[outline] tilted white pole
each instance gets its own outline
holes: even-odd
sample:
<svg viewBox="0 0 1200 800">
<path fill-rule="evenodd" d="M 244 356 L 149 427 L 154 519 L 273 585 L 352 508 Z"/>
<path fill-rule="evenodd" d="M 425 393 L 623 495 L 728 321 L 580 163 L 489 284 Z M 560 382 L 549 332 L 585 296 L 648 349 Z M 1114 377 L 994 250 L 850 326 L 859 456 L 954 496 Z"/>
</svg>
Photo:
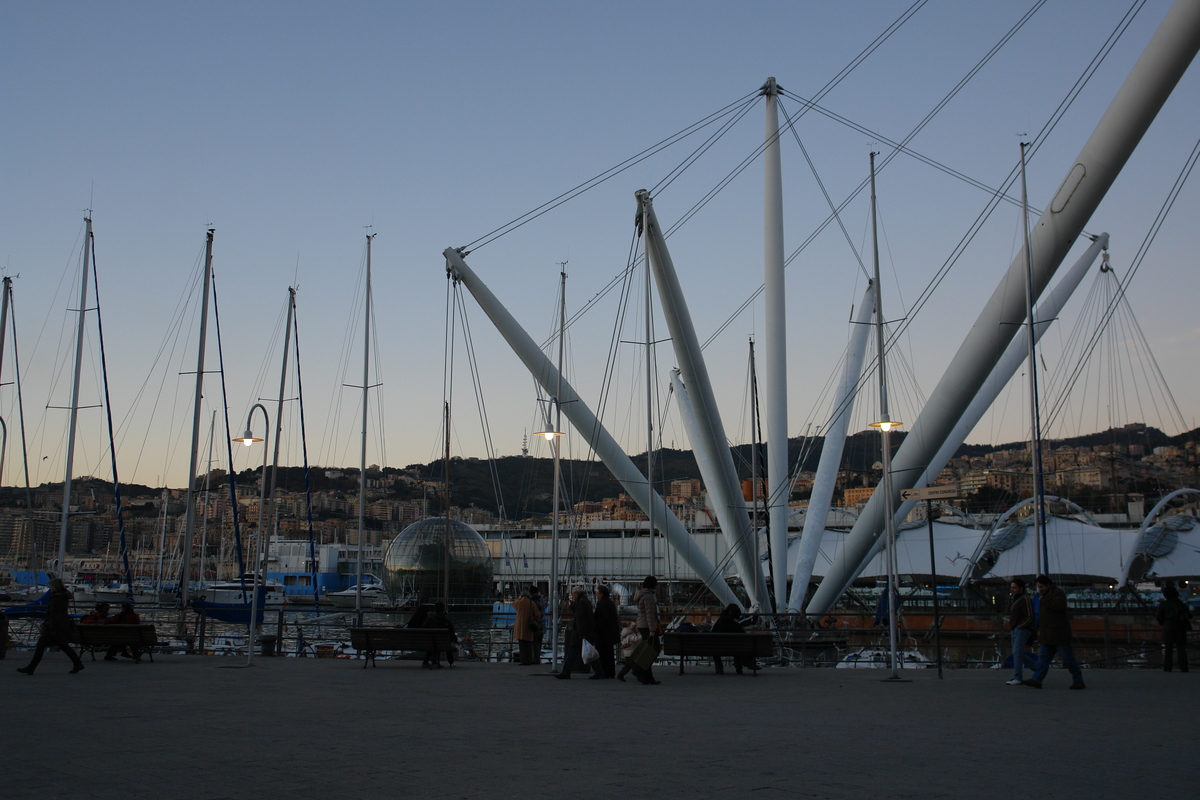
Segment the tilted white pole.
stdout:
<svg viewBox="0 0 1200 800">
<path fill-rule="evenodd" d="M 661 519 L 667 540 L 723 604 L 738 603 L 738 598 L 724 581 L 721 571 L 715 567 L 658 494 L 652 491 L 646 479 L 594 415 L 583 400 L 507 310 L 467 265 L 458 251 L 448 247 L 443 253 L 451 276 L 463 283 L 521 361 L 548 394 L 558 391 L 557 399 L 562 413 L 579 432 L 625 490 L 644 512 L 653 507 L 656 519 Z"/>
<path fill-rule="evenodd" d="M 1200 1 L 1176 0 L 1096 127 L 1030 235 L 1035 297 L 1040 295 L 1200 47 Z M 986 305 L 897 454 L 893 464 L 894 493 L 912 487 L 987 378 L 1025 318 L 1025 254 L 1022 248 Z M 884 498 L 876 491 L 844 543 L 844 559 L 830 570 L 807 609 L 809 613 L 825 613 L 835 603 L 862 565 L 884 525 Z"/>
<path fill-rule="evenodd" d="M 781 163 L 777 98 L 780 90 L 772 76 L 761 89 L 766 101 L 766 120 L 764 160 L 764 271 L 765 331 L 764 336 L 767 442 L 767 459 L 769 535 L 775 604 L 776 610 L 782 610 L 787 594 L 787 545 L 790 474 L 788 463 L 785 267 Z"/>
<path fill-rule="evenodd" d="M 701 349 L 682 290 L 648 192 L 641 190 L 636 193 L 639 205 L 647 260 L 652 267 L 681 376 L 688 392 L 695 418 L 698 438 L 707 440 L 704 445 L 717 471 L 707 489 L 715 497 L 719 524 L 733 542 L 732 554 L 750 598 L 751 605 L 765 611 L 770 609 L 768 593 L 759 565 L 754 561 L 755 533 L 740 485 Z"/>
<path fill-rule="evenodd" d="M 681 420 L 704 484 L 707 489 L 724 538 L 731 554 L 741 546 L 736 534 L 736 519 L 724 493 L 717 488 L 722 485 L 721 470 L 717 463 L 717 457 L 713 454 L 709 438 L 701 435 L 689 392 L 680 375 L 680 369 L 672 370 L 672 381 Z M 761 584 L 766 585 L 756 548 L 750 560 L 754 566 L 754 579 L 738 572 L 744 585 L 748 587 Z"/>
<path fill-rule="evenodd" d="M 788 611 L 795 613 L 801 610 L 819 551 L 842 457 L 857 385 L 860 378 L 874 307 L 874 291 L 872 282 L 867 288 L 853 323 L 842 375 L 835 399 L 833 415 L 826 429 L 822 450 L 800 541 L 791 592 L 788 601 Z"/>
</svg>

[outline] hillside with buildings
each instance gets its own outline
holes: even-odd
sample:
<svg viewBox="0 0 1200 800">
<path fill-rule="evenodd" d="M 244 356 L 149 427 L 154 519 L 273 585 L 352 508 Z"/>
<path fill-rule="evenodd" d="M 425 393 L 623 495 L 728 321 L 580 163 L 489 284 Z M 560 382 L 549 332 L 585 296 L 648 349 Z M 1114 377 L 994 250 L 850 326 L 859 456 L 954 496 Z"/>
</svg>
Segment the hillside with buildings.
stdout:
<svg viewBox="0 0 1200 800">
<path fill-rule="evenodd" d="M 1200 486 L 1200 429 L 1173 438 L 1145 425 L 1133 424 L 1091 435 L 1044 444 L 1047 491 L 1073 500 L 1091 512 L 1119 514 L 1132 504 L 1184 486 Z M 450 516 L 471 524 L 543 524 L 550 514 L 552 463 L 549 459 L 510 455 L 492 462 L 475 458 L 450 459 Z M 271 530 L 286 538 L 307 538 L 310 523 L 307 498 L 311 496 L 311 527 L 318 543 L 358 543 L 359 471 L 352 468 L 312 468 L 307 478 L 299 467 L 280 468 Z M 396 467 L 368 467 L 364 530 L 367 543 L 380 545 L 417 520 L 445 513 L 443 462 Z M 999 512 L 1032 492 L 1027 442 L 992 446 L 964 445 L 936 482 L 960 484 L 964 498 L 957 502 L 968 512 Z M 40 555 L 56 552 L 60 531 L 62 484 L 44 484 L 28 491 L 19 486 L 0 489 L 0 564 L 23 562 L 32 545 Z M 204 519 L 212 535 L 205 548 L 219 561 L 231 552 L 234 511 L 243 536 L 257 526 L 261 488 L 257 469 L 235 475 L 233 495 L 226 472 L 219 470 L 197 480 L 198 531 Z M 124 527 L 130 552 L 157 555 L 161 542 L 176 552 L 184 529 L 186 490 L 122 485 Z M 605 521 L 639 521 L 645 518 L 600 462 L 564 460 L 562 467 L 566 501 L 580 526 Z M 74 484 L 67 550 L 75 554 L 111 554 L 117 550 L 118 529 L 111 483 L 82 476 Z M 677 516 L 688 525 L 714 525 L 696 463 L 690 451 L 664 450 L 656 454 L 655 483 Z M 851 508 L 865 504 L 880 479 L 877 432 L 858 433 L 848 439 L 834 503 Z M 791 463 L 801 465 L 791 503 L 805 506 L 823 443 L 817 438 L 791 440 Z M 750 447 L 735 447 L 735 458 L 746 495 L 750 499 Z M 645 464 L 644 454 L 634 457 L 635 463 Z"/>
</svg>

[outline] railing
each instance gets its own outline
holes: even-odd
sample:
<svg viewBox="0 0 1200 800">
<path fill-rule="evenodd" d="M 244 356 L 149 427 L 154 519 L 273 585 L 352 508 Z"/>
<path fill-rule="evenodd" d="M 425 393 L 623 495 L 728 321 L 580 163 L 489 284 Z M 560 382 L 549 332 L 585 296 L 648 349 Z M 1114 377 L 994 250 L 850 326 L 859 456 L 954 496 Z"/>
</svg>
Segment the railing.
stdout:
<svg viewBox="0 0 1200 800">
<path fill-rule="evenodd" d="M 743 619 L 748 630 L 768 630 L 776 634 L 776 657 L 764 661 L 773 666 L 827 667 L 851 665 L 846 657 L 887 648 L 886 620 L 877 625 L 873 611 L 834 612 L 817 619 L 788 615 L 757 615 Z M 372 609 L 322 610 L 289 607 L 264 609 L 263 643 L 279 656 L 354 657 L 349 645 L 349 627 L 360 625 L 404 625 L 411 613 Z M 1094 668 L 1156 667 L 1161 665 L 1161 631 L 1151 610 L 1072 610 L 1073 647 L 1081 664 Z M 1009 655 L 1010 637 L 1002 615 L 945 609 L 939 615 L 942 660 L 945 668 L 995 668 Z M 183 616 L 178 609 L 138 607 L 143 622 L 156 624 L 163 651 L 211 656 L 245 654 L 246 627 L 209 620 L 189 609 Z M 454 612 L 450 615 L 461 640 L 472 638 L 475 651 L 482 660 L 512 660 L 517 649 L 512 637 L 511 616 L 494 615 L 489 608 L 474 612 Z M 912 658 L 904 667 L 937 663 L 933 614 L 926 608 L 905 605 L 900 612 L 900 648 Z M 706 631 L 717 613 L 706 610 L 676 609 L 660 606 L 664 626 L 674 628 L 685 623 Z M 35 645 L 41 620 L 36 617 L 10 620 L 11 649 L 27 649 Z M 561 634 L 571 629 L 572 619 L 564 614 Z M 633 624 L 632 615 L 622 613 L 622 624 Z M 547 647 L 551 639 L 549 630 L 542 639 Z"/>
</svg>

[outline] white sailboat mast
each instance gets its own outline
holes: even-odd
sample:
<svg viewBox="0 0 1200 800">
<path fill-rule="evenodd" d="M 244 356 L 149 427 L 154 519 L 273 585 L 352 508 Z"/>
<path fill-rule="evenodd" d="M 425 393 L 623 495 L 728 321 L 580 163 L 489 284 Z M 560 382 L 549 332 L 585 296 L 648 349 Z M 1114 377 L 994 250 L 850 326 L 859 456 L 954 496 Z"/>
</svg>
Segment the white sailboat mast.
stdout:
<svg viewBox="0 0 1200 800">
<path fill-rule="evenodd" d="M 194 399 L 192 432 L 186 501 L 184 538 L 181 544 L 181 571 L 179 585 L 179 607 L 186 611 L 191 571 L 191 554 L 195 523 L 195 479 L 198 463 L 206 340 L 212 267 L 212 251 L 215 228 L 207 231 L 205 260 L 203 274 L 203 286 Z M 184 623 L 181 615 L 180 626 Z"/>
<path fill-rule="evenodd" d="M 362 584 L 364 569 L 366 489 L 366 461 L 368 422 L 369 364 L 370 352 L 370 328 L 372 301 L 371 270 L 372 240 L 376 234 L 372 233 L 366 236 L 366 260 L 364 322 L 364 349 L 362 395 L 362 422 L 360 460 L 360 479 L 358 513 L 358 533 L 357 574 L 355 607 L 361 625 L 362 599 Z"/>
<path fill-rule="evenodd" d="M 779 87 L 772 76 L 761 89 L 766 101 L 766 121 L 764 163 L 764 273 L 765 329 L 764 340 L 767 440 L 768 516 L 775 609 L 782 610 L 787 596 L 787 543 L 790 476 L 788 465 L 786 312 L 782 181 L 778 108 Z"/>
<path fill-rule="evenodd" d="M 1035 300 L 1050 280 L 1200 48 L 1200 4 L 1192 0 L 1176 0 L 1074 162 L 1030 234 Z M 895 458 L 893 492 L 912 487 L 992 371 L 1025 316 L 1024 284 L 1025 256 L 1023 251 L 1010 265 L 925 406 Z M 884 497 L 876 491 L 843 544 L 844 559 L 830 570 L 807 609 L 808 613 L 825 613 L 830 609 L 865 563 L 884 525 Z"/>
<path fill-rule="evenodd" d="M 647 257 L 645 265 L 645 282 L 644 286 L 645 300 L 645 334 L 646 350 L 645 354 L 647 447 L 646 454 L 646 476 L 653 490 L 654 472 L 654 448 L 653 377 L 654 347 L 652 324 L 652 279 L 650 262 Z M 649 573 L 656 576 L 655 520 L 651 509 L 648 520 L 650 566 Z"/>
<path fill-rule="evenodd" d="M 84 242 L 76 340 L 75 358 L 66 453 L 66 460 L 57 566 L 58 576 L 62 576 L 64 572 L 67 540 L 69 531 L 69 510 L 71 494 L 73 464 L 78 414 L 84 332 L 92 237 L 92 219 L 85 218 L 86 228 Z"/>
<path fill-rule="evenodd" d="M 1031 467 L 1033 486 L 1037 573 L 1042 575 L 1048 568 L 1044 561 L 1045 542 L 1045 498 L 1041 448 L 1041 430 L 1036 346 L 1037 340 L 1034 311 L 1033 273 L 1029 235 L 1029 221 L 1026 176 L 1026 142 L 1020 142 L 1020 170 L 1023 242 L 1026 271 L 1026 321 L 1029 383 L 1030 421 L 1031 428 L 1030 447 Z"/>
</svg>

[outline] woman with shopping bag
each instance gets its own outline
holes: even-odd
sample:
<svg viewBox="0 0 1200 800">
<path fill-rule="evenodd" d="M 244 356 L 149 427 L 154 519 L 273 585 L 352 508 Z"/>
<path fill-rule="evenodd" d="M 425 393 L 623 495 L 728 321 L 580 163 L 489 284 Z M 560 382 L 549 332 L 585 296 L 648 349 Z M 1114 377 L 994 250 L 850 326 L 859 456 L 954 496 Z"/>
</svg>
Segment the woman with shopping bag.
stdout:
<svg viewBox="0 0 1200 800">
<path fill-rule="evenodd" d="M 661 649 L 659 642 L 659 620 L 656 595 L 657 579 L 651 575 L 644 580 L 641 588 L 635 594 L 633 600 L 638 609 L 638 614 L 636 624 L 641 640 L 627 659 L 617 678 L 624 681 L 624 677 L 631 670 L 642 684 L 655 685 L 661 683 L 653 677 L 652 666 Z"/>
</svg>

